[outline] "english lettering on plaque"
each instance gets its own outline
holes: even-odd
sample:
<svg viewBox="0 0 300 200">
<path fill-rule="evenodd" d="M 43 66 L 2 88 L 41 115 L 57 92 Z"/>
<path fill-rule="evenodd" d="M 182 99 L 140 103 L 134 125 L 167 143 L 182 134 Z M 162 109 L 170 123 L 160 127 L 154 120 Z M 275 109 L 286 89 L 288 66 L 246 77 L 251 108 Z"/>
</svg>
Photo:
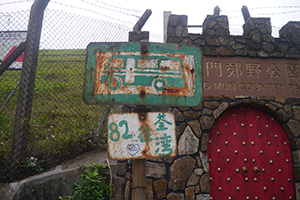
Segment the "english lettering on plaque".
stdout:
<svg viewBox="0 0 300 200">
<path fill-rule="evenodd" d="M 288 85 L 289 87 L 289 91 L 298 92 L 300 91 L 300 88 L 298 84 L 290 84 Z"/>
</svg>

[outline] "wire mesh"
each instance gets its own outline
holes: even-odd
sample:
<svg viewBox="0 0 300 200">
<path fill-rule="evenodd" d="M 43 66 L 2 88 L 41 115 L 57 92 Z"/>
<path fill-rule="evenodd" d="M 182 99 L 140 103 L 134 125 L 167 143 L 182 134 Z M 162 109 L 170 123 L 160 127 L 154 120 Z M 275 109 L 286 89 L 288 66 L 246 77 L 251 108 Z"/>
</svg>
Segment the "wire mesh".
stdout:
<svg viewBox="0 0 300 200">
<path fill-rule="evenodd" d="M 108 107 L 104 105 L 85 105 L 82 99 L 86 48 L 90 42 L 110 42 L 114 41 L 123 42 L 128 42 L 128 33 L 132 28 L 122 24 L 107 21 L 96 18 L 49 9 L 45 9 L 40 45 L 31 114 L 31 118 L 28 124 L 30 128 L 27 134 L 23 135 L 16 141 L 12 141 L 18 94 L 18 89 L 12 93 L 20 79 L 21 70 L 6 70 L 0 78 L 0 106 L 7 102 L 0 112 L 0 182 L 18 180 L 47 169 L 58 164 L 64 160 L 70 159 L 92 149 L 103 148 L 106 144 L 106 131 L 103 122 L 107 115 Z M 0 13 L 0 33 L 14 31 L 27 30 L 30 11 L 18 11 L 20 12 Z M 13 44 L 0 47 L 2 52 L 0 59 L 5 56 Z M 27 148 L 23 155 L 12 155 L 16 148 Z M 162 42 L 162 36 L 154 34 L 150 36 L 153 42 Z M 110 112 L 120 112 L 120 106 L 113 106 Z M 9 160 L 17 161 L 18 166 L 12 168 Z M 8 95 L 12 96 L 8 101 Z"/>
</svg>

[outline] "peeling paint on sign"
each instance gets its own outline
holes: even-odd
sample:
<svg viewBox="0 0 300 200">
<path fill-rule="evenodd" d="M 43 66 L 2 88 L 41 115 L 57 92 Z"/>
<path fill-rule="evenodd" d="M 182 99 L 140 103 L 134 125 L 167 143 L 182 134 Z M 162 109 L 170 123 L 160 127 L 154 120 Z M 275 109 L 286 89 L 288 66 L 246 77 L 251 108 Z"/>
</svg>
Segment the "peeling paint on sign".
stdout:
<svg viewBox="0 0 300 200">
<path fill-rule="evenodd" d="M 168 157 L 172 157 L 176 156 L 176 151 L 177 147 L 175 131 L 175 121 L 173 113 L 149 112 L 147 113 L 140 113 L 118 114 L 111 114 L 108 119 L 108 153 L 110 158 L 114 160 L 137 159 L 153 158 Z"/>
<path fill-rule="evenodd" d="M 145 43 L 92 43 L 88 46 L 87 53 L 87 57 L 84 92 L 84 99 L 86 104 L 116 104 L 153 105 L 195 106 L 199 106 L 202 101 L 202 54 L 198 47 L 171 44 Z"/>
</svg>

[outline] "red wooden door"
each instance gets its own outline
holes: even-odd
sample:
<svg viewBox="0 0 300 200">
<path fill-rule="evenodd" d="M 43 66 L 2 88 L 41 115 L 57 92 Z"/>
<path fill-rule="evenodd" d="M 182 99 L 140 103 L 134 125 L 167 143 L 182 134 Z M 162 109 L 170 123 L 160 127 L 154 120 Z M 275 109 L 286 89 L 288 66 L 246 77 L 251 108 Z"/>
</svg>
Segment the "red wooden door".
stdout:
<svg viewBox="0 0 300 200">
<path fill-rule="evenodd" d="M 207 149 L 208 156 L 210 179 L 210 193 L 211 199 L 220 200 L 230 199 L 234 200 L 249 199 L 271 200 L 275 199 L 280 200 L 295 199 L 293 172 L 293 168 L 290 145 L 288 138 L 280 123 L 269 114 L 258 108 L 249 106 L 237 106 L 229 109 L 218 118 L 210 131 L 208 151 Z"/>
</svg>

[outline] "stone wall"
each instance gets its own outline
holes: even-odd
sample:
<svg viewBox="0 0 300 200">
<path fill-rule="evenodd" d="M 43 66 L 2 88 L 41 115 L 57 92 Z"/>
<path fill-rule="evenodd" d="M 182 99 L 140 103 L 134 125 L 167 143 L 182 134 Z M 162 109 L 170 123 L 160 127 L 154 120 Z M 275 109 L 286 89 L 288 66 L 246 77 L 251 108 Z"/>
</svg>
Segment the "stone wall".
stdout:
<svg viewBox="0 0 300 200">
<path fill-rule="evenodd" d="M 300 200 L 300 99 L 296 98 L 272 97 L 228 96 L 204 96 L 203 106 L 197 107 L 148 107 L 150 111 L 171 112 L 175 115 L 176 125 L 176 131 L 178 146 L 178 152 L 176 158 L 169 158 L 153 159 L 147 160 L 147 180 L 146 199 L 189 200 L 195 199 L 200 200 L 206 200 L 210 199 L 209 173 L 208 156 L 206 152 L 208 145 L 209 131 L 212 127 L 215 121 L 227 108 L 242 104 L 246 104 L 256 106 L 271 114 L 281 122 L 290 140 L 293 158 L 296 199 Z M 229 32 L 227 16 L 207 16 L 203 24 L 203 34 L 188 34 L 187 16 L 171 15 L 169 19 L 168 28 L 168 43 L 174 43 L 200 46 L 204 55 L 211 56 L 235 56 L 256 57 L 289 58 L 300 59 L 300 22 L 290 22 L 280 30 L 280 38 L 273 38 L 271 35 L 271 24 L 269 18 L 249 18 L 243 27 L 245 33 L 241 36 L 232 36 Z M 115 200 L 123 199 L 130 200 L 130 194 L 132 170 L 132 161 L 118 162 L 116 173 L 114 197 Z M 122 112 L 133 112 L 134 106 L 124 106 Z"/>
</svg>

